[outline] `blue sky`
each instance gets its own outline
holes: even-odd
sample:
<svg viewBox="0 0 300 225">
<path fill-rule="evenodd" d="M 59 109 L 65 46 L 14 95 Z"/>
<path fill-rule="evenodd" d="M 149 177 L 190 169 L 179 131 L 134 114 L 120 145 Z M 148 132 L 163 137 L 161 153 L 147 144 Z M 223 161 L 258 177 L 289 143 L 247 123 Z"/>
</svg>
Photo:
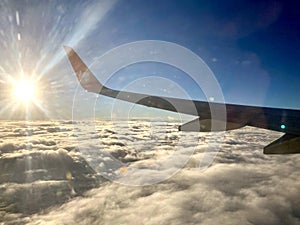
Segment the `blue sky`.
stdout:
<svg viewBox="0 0 300 225">
<path fill-rule="evenodd" d="M 182 1 L 176 0 L 154 1 L 133 0 L 127 1 L 29 1 L 2 1 L 0 5 L 1 9 L 0 35 L 1 81 L 5 88 L 8 76 L 18 79 L 22 71 L 25 76 L 32 76 L 39 81 L 41 112 L 49 118 L 67 118 L 71 116 L 73 96 L 76 90 L 76 81 L 61 45 L 68 45 L 74 48 L 87 63 L 95 65 L 92 69 L 96 75 L 98 71 L 95 59 L 114 47 L 134 41 L 145 40 L 162 40 L 176 43 L 189 49 L 201 57 L 213 71 L 222 89 L 225 101 L 231 103 L 300 109 L 299 98 L 300 94 L 299 57 L 300 16 L 297 10 L 300 4 L 296 1 L 232 1 Z M 204 100 L 200 89 L 182 72 L 166 65 L 146 63 L 125 68 L 114 75 L 108 84 L 112 87 L 121 88 L 133 81 L 149 75 L 158 74 L 179 84 L 195 99 Z M 1 118 L 13 118 L 17 115 L 8 108 L 1 111 Z M 1 108 L 4 108 L 8 101 L 1 101 Z M 2 90 L 1 96 L 5 100 L 7 93 Z M 109 104 L 106 98 L 103 105 Z"/>
</svg>

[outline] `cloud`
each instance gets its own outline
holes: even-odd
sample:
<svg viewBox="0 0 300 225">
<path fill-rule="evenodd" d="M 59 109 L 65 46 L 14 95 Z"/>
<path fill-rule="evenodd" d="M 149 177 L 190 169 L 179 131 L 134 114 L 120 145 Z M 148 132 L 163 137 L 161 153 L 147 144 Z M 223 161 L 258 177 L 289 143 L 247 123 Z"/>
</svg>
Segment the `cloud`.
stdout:
<svg viewBox="0 0 300 225">
<path fill-rule="evenodd" d="M 282 224 L 300 224 L 300 204 L 298 200 L 300 193 L 299 168 L 300 159 L 298 155 L 282 156 L 268 156 L 262 154 L 262 147 L 280 136 L 279 133 L 248 128 L 227 132 L 220 151 L 209 168 L 203 172 L 198 169 L 199 163 L 206 151 L 213 151 L 215 146 L 209 145 L 210 135 L 191 133 L 182 135 L 174 129 L 168 130 L 171 126 L 165 125 L 151 133 L 140 121 L 136 121 L 136 131 L 130 132 L 125 121 L 113 125 L 109 122 L 96 123 L 96 129 L 91 131 L 85 123 L 75 125 L 74 129 L 72 123 L 56 122 L 46 127 L 61 127 L 65 132 L 50 132 L 46 135 L 34 133 L 29 137 L 32 141 L 32 150 L 16 150 L 23 140 L 12 141 L 14 137 L 6 137 L 5 143 L 11 143 L 11 150 L 1 156 L 1 169 L 0 200 L 6 205 L 0 214 L 5 222 L 35 224 L 156 224 Z M 199 140 L 193 155 L 185 167 L 169 179 L 153 185 L 140 187 L 131 187 L 98 178 L 86 162 L 91 157 L 99 157 L 100 147 L 128 164 L 143 165 L 152 164 L 176 151 L 176 146 L 183 148 L 193 148 L 196 143 L 192 140 Z M 161 173 L 153 173 L 150 168 L 137 172 L 137 179 L 143 180 L 145 176 L 161 176 Z M 3 174 L 20 173 L 11 181 L 3 180 Z M 77 143 L 89 144 L 89 156 Z M 31 170 L 22 171 L 22 169 L 30 157 L 31 161 Z M 47 145 L 58 148 L 50 150 L 38 149 Z M 72 171 L 71 181 L 65 178 L 67 171 Z M 25 175 L 40 178 L 33 180 L 24 180 Z M 71 136 L 72 130 L 76 130 L 77 139 Z M 98 133 L 100 139 L 88 139 Z M 162 169 L 166 171 L 171 164 L 166 164 Z M 37 121 L 32 127 L 41 127 Z M 11 127 L 15 129 L 20 125 L 16 124 Z M 125 143 L 125 146 L 113 143 Z"/>
<path fill-rule="evenodd" d="M 243 167 L 236 165 L 229 168 L 225 165 L 220 166 L 214 166 L 208 169 L 207 174 L 199 174 L 198 170 L 188 171 L 184 171 L 171 179 L 163 183 L 147 187 L 130 187 L 114 184 L 109 184 L 89 192 L 85 198 L 80 198 L 70 202 L 55 210 L 45 215 L 39 216 L 34 216 L 31 224 L 50 223 L 55 221 L 64 224 L 81 221 L 81 224 L 213 224 L 217 223 L 224 224 L 295 224 L 299 223 L 299 217 L 294 211 L 299 204 L 296 199 L 291 202 L 291 198 L 296 196 L 300 193 L 296 188 L 300 186 L 298 181 L 293 192 L 288 192 L 280 190 L 274 192 L 273 185 L 278 189 L 281 185 L 276 185 L 275 180 L 271 179 L 268 174 L 258 174 L 250 168 L 243 169 Z"/>
<path fill-rule="evenodd" d="M 1 145 L 0 148 L 0 152 L 2 153 L 6 153 L 14 151 L 16 148 L 16 146 L 12 143 L 5 143 Z"/>
<path fill-rule="evenodd" d="M 81 155 L 76 149 L 75 143 L 68 139 L 72 124 L 66 123 L 60 127 L 60 122 L 43 122 L 28 123 L 24 127 L 24 122 L 1 122 L 1 133 L 3 136 L 0 148 L 0 222 L 7 222 L 12 220 L 21 221 L 19 218 L 29 214 L 35 213 L 52 206 L 61 204 L 72 198 L 82 195 L 87 190 L 96 187 L 104 179 L 98 179 L 94 171 L 89 166 Z M 24 129 L 28 129 L 32 130 L 30 135 L 15 136 L 10 134 L 18 133 Z M 62 129 L 54 129 L 58 132 L 50 132 L 42 133 L 36 132 L 50 127 L 59 127 Z"/>
</svg>

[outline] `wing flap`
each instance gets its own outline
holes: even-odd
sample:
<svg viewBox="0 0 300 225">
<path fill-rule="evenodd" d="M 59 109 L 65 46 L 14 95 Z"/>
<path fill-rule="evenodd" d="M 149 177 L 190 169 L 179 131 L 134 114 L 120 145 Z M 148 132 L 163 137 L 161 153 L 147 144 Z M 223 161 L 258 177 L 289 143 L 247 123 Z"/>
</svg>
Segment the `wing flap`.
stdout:
<svg viewBox="0 0 300 225">
<path fill-rule="evenodd" d="M 270 144 L 264 148 L 264 154 L 291 154 L 300 153 L 300 136 L 296 135 L 289 134 L 285 134 L 280 138 Z"/>
</svg>

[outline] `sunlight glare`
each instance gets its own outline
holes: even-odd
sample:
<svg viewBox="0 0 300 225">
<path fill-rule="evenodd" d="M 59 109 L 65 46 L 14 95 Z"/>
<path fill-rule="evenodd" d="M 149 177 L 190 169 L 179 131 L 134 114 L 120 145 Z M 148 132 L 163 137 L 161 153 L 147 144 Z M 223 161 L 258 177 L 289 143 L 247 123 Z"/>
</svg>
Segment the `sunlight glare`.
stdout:
<svg viewBox="0 0 300 225">
<path fill-rule="evenodd" d="M 34 86 L 32 82 L 26 80 L 22 80 L 22 81 L 17 82 L 14 89 L 14 95 L 17 99 L 18 100 L 25 102 L 33 101 L 35 97 L 35 93 Z"/>
</svg>

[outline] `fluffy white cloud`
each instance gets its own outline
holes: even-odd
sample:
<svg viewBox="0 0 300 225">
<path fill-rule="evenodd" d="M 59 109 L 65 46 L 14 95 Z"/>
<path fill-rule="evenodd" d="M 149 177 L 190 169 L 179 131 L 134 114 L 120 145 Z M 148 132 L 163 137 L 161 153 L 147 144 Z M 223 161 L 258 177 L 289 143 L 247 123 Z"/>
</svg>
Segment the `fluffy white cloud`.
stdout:
<svg viewBox="0 0 300 225">
<path fill-rule="evenodd" d="M 299 171 L 300 159 L 298 155 L 276 156 L 263 155 L 261 148 L 281 135 L 279 133 L 247 128 L 226 133 L 218 154 L 209 168 L 203 172 L 197 168 L 206 151 L 215 151 L 214 146 L 209 144 L 210 135 L 193 133 L 183 134 L 176 131 L 176 123 L 151 128 L 137 121 L 133 129 L 127 129 L 133 124 L 102 122 L 97 123 L 93 129 L 89 129 L 85 123 L 73 125 L 67 122 L 56 123 L 46 122 L 32 124 L 32 135 L 18 137 L 6 136 L 0 147 L 2 154 L 0 159 L 2 168 L 0 173 L 1 183 L 0 202 L 7 203 L 0 211 L 3 221 L 15 223 L 42 224 L 178 224 L 300 224 L 300 190 Z M 99 149 L 103 149 L 118 159 L 130 165 L 146 166 L 170 155 L 178 148 L 194 148 L 195 152 L 185 167 L 169 179 L 153 185 L 132 187 L 98 178 L 97 188 L 93 171 L 85 162 L 99 156 Z M 30 181 L 22 179 L 11 181 L 3 179 L 9 174 L 22 171 L 18 167 L 27 161 L 30 156 L 32 163 L 31 170 L 25 170 L 22 175 L 35 172 L 38 179 Z M 7 129 L 6 133 L 11 133 L 22 125 L 18 124 L 6 124 L 0 129 Z M 139 174 L 141 180 L 146 176 L 162 176 L 151 171 L 141 170 Z M 55 128 L 46 133 L 38 133 L 37 130 Z M 66 175 L 69 170 L 72 174 L 71 180 L 66 179 Z M 166 164 L 162 169 L 167 171 L 170 164 Z M 43 171 L 38 165 L 45 166 Z M 39 211 L 50 206 L 46 211 Z M 27 212 L 24 208 L 32 209 Z"/>
</svg>

